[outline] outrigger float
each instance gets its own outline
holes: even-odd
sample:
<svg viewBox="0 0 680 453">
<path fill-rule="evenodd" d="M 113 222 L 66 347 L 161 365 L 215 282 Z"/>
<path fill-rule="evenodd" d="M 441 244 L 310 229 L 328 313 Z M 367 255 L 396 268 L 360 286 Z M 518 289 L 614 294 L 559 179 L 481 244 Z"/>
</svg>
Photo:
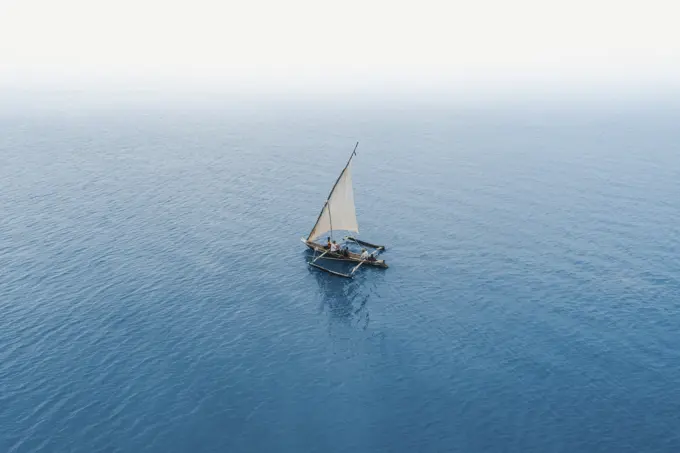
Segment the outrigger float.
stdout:
<svg viewBox="0 0 680 453">
<path fill-rule="evenodd" d="M 323 206 L 315 224 L 307 238 L 301 239 L 304 244 L 314 251 L 313 260 L 307 263 L 313 267 L 337 276 L 348 278 L 352 278 L 361 265 L 384 268 L 388 267 L 384 260 L 377 259 L 377 255 L 385 250 L 385 246 L 373 244 L 356 238 L 352 236 L 346 236 L 339 244 L 340 251 L 331 251 L 328 246 L 320 242 L 326 235 L 330 241 L 333 241 L 333 231 L 346 231 L 359 233 L 354 200 L 351 172 L 351 164 L 358 145 L 358 141 L 349 159 L 330 192 Z M 347 274 L 332 270 L 317 264 L 318 260 L 331 260 L 356 263 Z M 349 245 L 355 244 L 366 249 L 373 249 L 367 259 L 362 259 L 361 254 L 349 251 Z"/>
</svg>

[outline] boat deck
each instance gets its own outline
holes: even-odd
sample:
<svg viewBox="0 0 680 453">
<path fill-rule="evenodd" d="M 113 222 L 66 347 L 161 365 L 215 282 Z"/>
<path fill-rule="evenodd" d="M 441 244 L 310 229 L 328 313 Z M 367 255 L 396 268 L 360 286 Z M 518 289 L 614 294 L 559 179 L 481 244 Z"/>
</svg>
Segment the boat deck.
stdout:
<svg viewBox="0 0 680 453">
<path fill-rule="evenodd" d="M 384 260 L 375 259 L 375 261 L 363 260 L 361 259 L 360 254 L 350 252 L 348 256 L 344 256 L 340 254 L 336 253 L 332 253 L 328 252 L 322 259 L 327 259 L 343 261 L 354 262 L 360 262 L 364 261 L 364 265 L 386 268 L 388 267 Z M 324 245 L 311 241 L 305 241 L 305 244 L 311 249 L 322 253 L 328 250 Z"/>
</svg>

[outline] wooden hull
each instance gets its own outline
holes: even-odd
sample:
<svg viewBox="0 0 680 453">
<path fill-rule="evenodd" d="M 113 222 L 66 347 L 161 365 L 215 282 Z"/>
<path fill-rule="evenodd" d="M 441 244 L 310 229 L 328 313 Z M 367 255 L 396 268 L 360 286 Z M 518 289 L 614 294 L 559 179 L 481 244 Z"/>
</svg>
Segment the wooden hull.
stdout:
<svg viewBox="0 0 680 453">
<path fill-rule="evenodd" d="M 370 266 L 384 268 L 388 268 L 388 266 L 384 260 L 366 261 L 362 260 L 359 254 L 354 253 L 350 252 L 348 257 L 343 256 L 335 253 L 328 253 L 321 259 L 325 259 L 342 261 L 358 263 L 364 261 L 363 266 Z M 311 249 L 319 252 L 320 253 L 326 252 L 327 250 L 323 245 L 310 241 L 305 241 L 305 244 Z"/>
</svg>

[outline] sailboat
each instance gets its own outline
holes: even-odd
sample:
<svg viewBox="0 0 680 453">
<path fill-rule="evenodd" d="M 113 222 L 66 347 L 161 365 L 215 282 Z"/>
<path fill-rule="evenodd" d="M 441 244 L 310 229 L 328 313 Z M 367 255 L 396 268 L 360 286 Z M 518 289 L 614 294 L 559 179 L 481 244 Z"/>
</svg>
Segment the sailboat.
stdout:
<svg viewBox="0 0 680 453">
<path fill-rule="evenodd" d="M 346 164 L 332 188 L 311 231 L 307 237 L 302 239 L 306 246 L 314 251 L 313 259 L 308 264 L 313 267 L 337 276 L 352 278 L 361 266 L 370 266 L 384 268 L 388 267 L 384 260 L 377 259 L 377 255 L 385 250 L 385 246 L 373 244 L 356 238 L 352 236 L 346 236 L 339 241 L 340 251 L 331 251 L 328 246 L 329 242 L 334 240 L 334 233 L 341 231 L 359 233 L 354 200 L 351 171 L 352 159 L 356 156 L 357 142 Z M 317 264 L 318 260 L 331 260 L 356 263 L 347 274 L 332 270 Z M 373 250 L 367 257 L 349 250 L 350 245 L 354 245 Z"/>
</svg>

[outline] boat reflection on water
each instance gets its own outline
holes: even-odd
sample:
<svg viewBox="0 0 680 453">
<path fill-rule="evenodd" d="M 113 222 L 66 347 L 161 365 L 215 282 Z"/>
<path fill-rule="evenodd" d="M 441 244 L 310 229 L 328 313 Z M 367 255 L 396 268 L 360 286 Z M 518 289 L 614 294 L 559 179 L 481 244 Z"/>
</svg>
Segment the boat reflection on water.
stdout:
<svg viewBox="0 0 680 453">
<path fill-rule="evenodd" d="M 319 293 L 321 297 L 319 308 L 320 312 L 327 312 L 330 316 L 331 320 L 363 329 L 367 328 L 370 320 L 367 304 L 370 294 L 362 290 L 362 281 L 355 279 L 346 279 L 331 275 L 317 270 L 310 267 L 310 272 L 314 277 L 319 287 Z"/>
</svg>

